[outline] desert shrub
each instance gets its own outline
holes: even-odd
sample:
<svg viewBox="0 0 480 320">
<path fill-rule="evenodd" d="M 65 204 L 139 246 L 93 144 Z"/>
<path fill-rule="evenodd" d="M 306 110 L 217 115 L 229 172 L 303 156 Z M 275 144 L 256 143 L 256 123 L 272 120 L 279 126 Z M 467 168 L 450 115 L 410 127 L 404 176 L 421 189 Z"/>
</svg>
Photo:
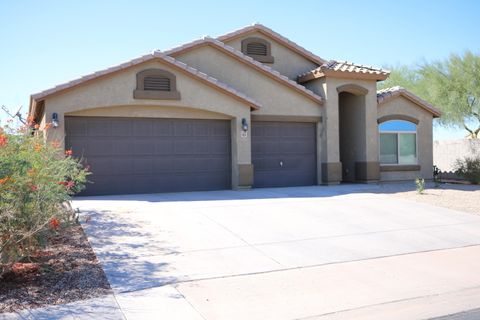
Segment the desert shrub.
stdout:
<svg viewBox="0 0 480 320">
<path fill-rule="evenodd" d="M 424 194 L 423 193 L 425 189 L 425 180 L 422 178 L 416 178 L 415 181 L 416 189 L 417 193 L 422 194 Z"/>
<path fill-rule="evenodd" d="M 480 155 L 475 157 L 466 157 L 462 159 L 457 159 L 455 163 L 454 168 L 456 174 L 470 182 L 474 184 L 480 184 Z"/>
<path fill-rule="evenodd" d="M 45 245 L 48 237 L 58 229 L 72 221 L 75 215 L 68 202 L 72 195 L 82 190 L 85 184 L 88 173 L 82 166 L 79 160 L 72 157 L 70 151 L 64 152 L 57 142 L 47 144 L 40 135 L 34 135 L 31 127 L 24 127 L 19 130 L 13 130 L 7 127 L 0 127 L 0 272 L 0 276 L 14 263 L 29 256 L 33 252 Z"/>
</svg>

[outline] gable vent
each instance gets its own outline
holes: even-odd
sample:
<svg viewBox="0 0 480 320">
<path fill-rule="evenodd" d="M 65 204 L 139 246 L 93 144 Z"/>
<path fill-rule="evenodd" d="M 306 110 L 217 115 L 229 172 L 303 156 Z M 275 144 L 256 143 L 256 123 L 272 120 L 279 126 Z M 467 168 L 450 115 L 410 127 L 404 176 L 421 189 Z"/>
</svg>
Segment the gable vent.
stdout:
<svg viewBox="0 0 480 320">
<path fill-rule="evenodd" d="M 246 53 L 249 55 L 254 55 L 267 56 L 267 46 L 264 44 L 256 42 L 252 42 L 247 44 Z"/>
<path fill-rule="evenodd" d="M 165 91 L 171 91 L 171 88 L 170 79 L 165 77 L 145 77 L 144 80 L 144 90 Z"/>
</svg>

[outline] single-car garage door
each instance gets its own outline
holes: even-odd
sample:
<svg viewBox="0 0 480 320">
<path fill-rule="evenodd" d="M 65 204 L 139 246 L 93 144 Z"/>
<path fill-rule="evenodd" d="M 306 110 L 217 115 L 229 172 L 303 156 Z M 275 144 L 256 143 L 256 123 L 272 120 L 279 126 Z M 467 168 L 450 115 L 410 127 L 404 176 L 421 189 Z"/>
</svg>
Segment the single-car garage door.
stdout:
<svg viewBox="0 0 480 320">
<path fill-rule="evenodd" d="M 83 195 L 98 195 L 167 192 L 231 189 L 231 155 L 230 122 L 222 120 L 160 119 L 134 118 L 80 117 L 65 117 L 66 133 L 66 149 L 71 148 L 75 156 L 84 158 L 84 162 L 91 167 L 92 175 L 88 177 L 93 183 L 88 185 Z"/>
<path fill-rule="evenodd" d="M 252 161 L 254 168 L 254 187 L 270 187 L 293 186 L 313 185 L 317 184 L 316 161 L 316 123 L 286 122 L 252 122 Z"/>
</svg>

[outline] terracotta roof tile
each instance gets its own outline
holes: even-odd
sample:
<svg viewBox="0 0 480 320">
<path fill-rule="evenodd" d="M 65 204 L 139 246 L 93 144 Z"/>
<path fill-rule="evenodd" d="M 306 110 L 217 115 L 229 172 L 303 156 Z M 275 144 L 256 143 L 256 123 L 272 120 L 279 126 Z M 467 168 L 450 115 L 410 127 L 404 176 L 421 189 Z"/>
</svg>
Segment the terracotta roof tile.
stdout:
<svg viewBox="0 0 480 320">
<path fill-rule="evenodd" d="M 256 31 L 258 31 L 267 35 L 297 52 L 313 62 L 320 65 L 327 61 L 285 37 L 276 32 L 269 28 L 259 23 L 256 23 L 251 25 L 244 27 L 218 37 L 217 36 L 217 40 L 224 42 L 228 41 L 231 39 Z"/>
<path fill-rule="evenodd" d="M 252 98 L 230 86 L 221 82 L 214 78 L 189 66 L 184 63 L 162 53 L 157 51 L 143 56 L 109 68 L 86 75 L 79 78 L 32 95 L 31 98 L 37 101 L 44 100 L 46 97 L 59 92 L 76 86 L 83 83 L 127 68 L 133 66 L 137 65 L 150 60 L 159 59 L 171 65 L 181 69 L 188 73 L 213 85 L 233 95 L 254 107 L 255 108 L 260 108 L 261 104 L 256 101 Z"/>
<path fill-rule="evenodd" d="M 385 80 L 390 73 L 390 71 L 369 66 L 355 64 L 350 62 L 342 61 L 330 60 L 317 68 L 302 74 L 298 75 L 298 81 L 302 83 L 310 80 L 328 75 L 332 75 L 342 73 L 346 74 L 344 76 L 352 75 L 353 77 L 357 76 L 369 78 L 379 80 Z"/>
<path fill-rule="evenodd" d="M 377 91 L 377 102 L 379 106 L 397 97 L 402 96 L 406 98 L 421 107 L 433 114 L 436 117 L 440 117 L 442 113 L 439 109 L 436 108 L 426 101 L 417 96 L 404 88 L 399 86 L 388 88 Z"/>
<path fill-rule="evenodd" d="M 322 103 L 323 101 L 321 97 L 298 83 L 281 74 L 277 71 L 266 65 L 257 61 L 249 56 L 234 48 L 229 46 L 218 40 L 210 37 L 206 37 L 191 42 L 162 52 L 167 55 L 178 55 L 185 51 L 201 45 L 209 44 L 226 51 L 248 64 L 253 66 L 275 79 L 307 96 L 317 102 Z"/>
</svg>

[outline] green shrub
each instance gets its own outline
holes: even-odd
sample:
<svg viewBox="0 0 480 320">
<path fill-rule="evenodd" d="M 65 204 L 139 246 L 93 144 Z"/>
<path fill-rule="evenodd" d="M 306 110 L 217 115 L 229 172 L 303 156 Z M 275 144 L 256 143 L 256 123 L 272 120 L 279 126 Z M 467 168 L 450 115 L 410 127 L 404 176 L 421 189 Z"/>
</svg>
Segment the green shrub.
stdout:
<svg viewBox="0 0 480 320">
<path fill-rule="evenodd" d="M 457 175 L 458 175 L 470 182 L 474 184 L 480 184 L 480 156 L 475 157 L 466 157 L 463 159 L 457 159 L 454 166 L 454 169 Z"/>
<path fill-rule="evenodd" d="M 422 194 L 424 194 L 423 193 L 425 189 L 425 180 L 423 178 L 419 178 L 419 177 L 415 179 L 415 181 L 417 193 Z"/>
<path fill-rule="evenodd" d="M 67 151 L 65 157 L 57 142 L 47 144 L 40 135 L 34 135 L 32 129 L 25 127 L 15 131 L 7 127 L 0 127 L 0 276 L 14 263 L 29 256 L 33 252 L 45 245 L 48 237 L 58 229 L 75 219 L 75 215 L 68 202 L 72 195 L 82 190 L 85 184 L 88 173 L 82 166 L 79 161 L 71 156 L 71 151 Z"/>
</svg>

